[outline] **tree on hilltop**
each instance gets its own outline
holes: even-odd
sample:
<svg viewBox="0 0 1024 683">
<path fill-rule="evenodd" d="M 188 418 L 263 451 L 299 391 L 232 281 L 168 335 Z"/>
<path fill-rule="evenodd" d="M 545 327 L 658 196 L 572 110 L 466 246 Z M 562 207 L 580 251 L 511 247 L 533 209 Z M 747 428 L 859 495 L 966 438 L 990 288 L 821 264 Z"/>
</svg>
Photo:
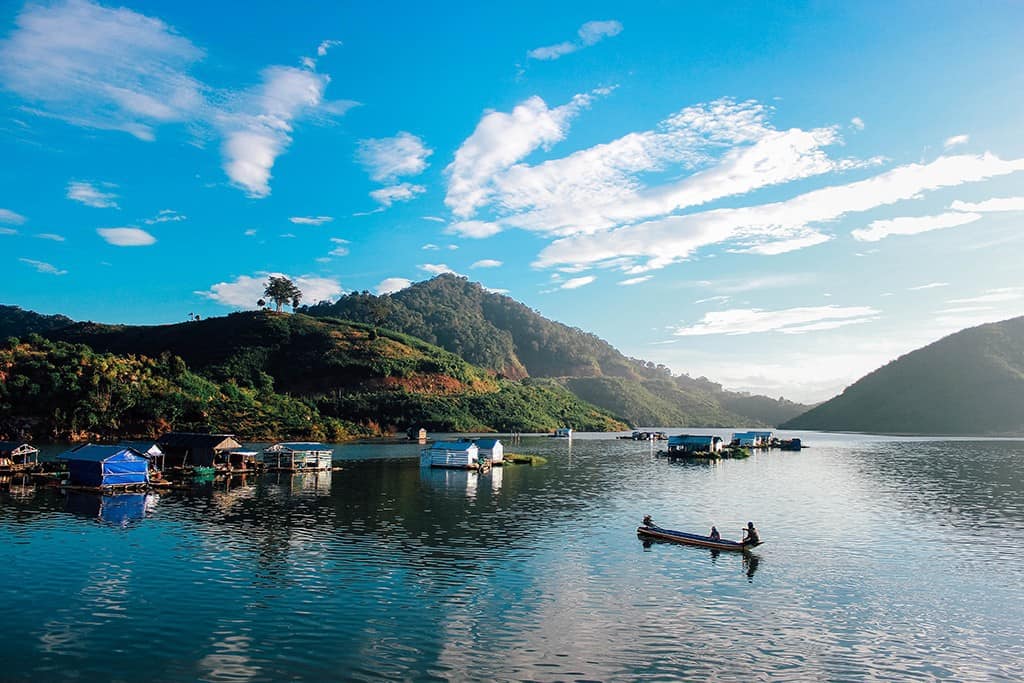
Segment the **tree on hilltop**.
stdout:
<svg viewBox="0 0 1024 683">
<path fill-rule="evenodd" d="M 283 276 L 270 276 L 265 286 L 264 296 L 274 302 L 277 311 L 280 312 L 283 306 L 290 303 L 294 310 L 298 305 L 301 300 L 302 294 L 301 290 L 288 278 Z"/>
</svg>

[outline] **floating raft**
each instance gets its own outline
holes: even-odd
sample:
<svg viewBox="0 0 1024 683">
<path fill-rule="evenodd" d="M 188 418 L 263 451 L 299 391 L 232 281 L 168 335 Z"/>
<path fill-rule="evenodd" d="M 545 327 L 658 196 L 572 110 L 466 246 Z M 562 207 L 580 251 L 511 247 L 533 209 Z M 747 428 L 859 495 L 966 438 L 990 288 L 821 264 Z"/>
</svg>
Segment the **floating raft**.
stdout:
<svg viewBox="0 0 1024 683">
<path fill-rule="evenodd" d="M 697 535 L 669 529 L 665 529 L 655 526 L 639 526 L 637 530 L 638 537 L 668 541 L 689 545 L 732 551 L 747 551 L 762 543 L 754 543 L 739 542 L 722 539 L 715 540 L 707 536 Z"/>
</svg>

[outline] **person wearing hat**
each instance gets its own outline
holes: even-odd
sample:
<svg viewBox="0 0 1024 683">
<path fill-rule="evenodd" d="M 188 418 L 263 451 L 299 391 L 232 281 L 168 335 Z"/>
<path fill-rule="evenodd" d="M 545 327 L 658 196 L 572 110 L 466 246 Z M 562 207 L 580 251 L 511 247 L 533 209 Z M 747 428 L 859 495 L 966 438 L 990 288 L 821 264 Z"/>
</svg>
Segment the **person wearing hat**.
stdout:
<svg viewBox="0 0 1024 683">
<path fill-rule="evenodd" d="M 745 535 L 742 542 L 745 544 L 756 545 L 760 543 L 758 533 L 752 522 L 749 522 L 744 530 Z"/>
</svg>

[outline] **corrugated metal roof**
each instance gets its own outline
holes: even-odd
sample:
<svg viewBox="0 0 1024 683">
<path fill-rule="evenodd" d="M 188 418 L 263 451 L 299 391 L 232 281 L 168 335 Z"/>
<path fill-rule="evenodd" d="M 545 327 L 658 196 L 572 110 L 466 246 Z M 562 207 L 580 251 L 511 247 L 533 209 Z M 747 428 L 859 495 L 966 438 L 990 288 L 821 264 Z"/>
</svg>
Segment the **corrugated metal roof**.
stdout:
<svg viewBox="0 0 1024 683">
<path fill-rule="evenodd" d="M 233 449 L 240 448 L 241 444 L 237 442 L 232 434 L 215 434 L 172 432 L 161 436 L 156 443 L 161 447 L 184 448 L 205 448 L 217 450 Z"/>
<path fill-rule="evenodd" d="M 438 449 L 456 451 L 464 451 L 476 446 L 471 442 L 463 442 L 436 442 L 430 447 L 433 449 Z"/>
<path fill-rule="evenodd" d="M 57 456 L 59 459 L 84 461 L 91 462 L 103 462 L 111 458 L 119 455 L 125 453 L 138 458 L 147 459 L 144 454 L 133 448 L 121 445 L 103 445 L 87 444 L 67 451 Z"/>
<path fill-rule="evenodd" d="M 478 439 L 476 442 L 479 448 L 485 448 L 490 449 L 501 442 L 496 438 L 486 438 L 484 439 Z"/>
<path fill-rule="evenodd" d="M 279 447 L 285 449 L 296 451 L 329 450 L 332 450 L 331 447 L 325 444 L 317 442 L 284 442 L 273 445 L 275 447 Z"/>
</svg>

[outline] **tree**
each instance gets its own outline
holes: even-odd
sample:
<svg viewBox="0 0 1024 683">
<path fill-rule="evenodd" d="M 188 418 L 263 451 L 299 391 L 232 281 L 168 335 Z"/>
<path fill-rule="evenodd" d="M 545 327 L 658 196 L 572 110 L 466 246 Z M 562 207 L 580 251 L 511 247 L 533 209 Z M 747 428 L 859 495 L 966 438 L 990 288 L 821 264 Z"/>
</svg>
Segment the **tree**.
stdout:
<svg viewBox="0 0 1024 683">
<path fill-rule="evenodd" d="M 301 299 L 302 293 L 294 283 L 289 278 L 282 276 L 270 276 L 265 286 L 264 295 L 266 297 L 275 303 L 277 312 L 280 312 L 283 305 L 291 303 L 294 309 Z"/>
</svg>

